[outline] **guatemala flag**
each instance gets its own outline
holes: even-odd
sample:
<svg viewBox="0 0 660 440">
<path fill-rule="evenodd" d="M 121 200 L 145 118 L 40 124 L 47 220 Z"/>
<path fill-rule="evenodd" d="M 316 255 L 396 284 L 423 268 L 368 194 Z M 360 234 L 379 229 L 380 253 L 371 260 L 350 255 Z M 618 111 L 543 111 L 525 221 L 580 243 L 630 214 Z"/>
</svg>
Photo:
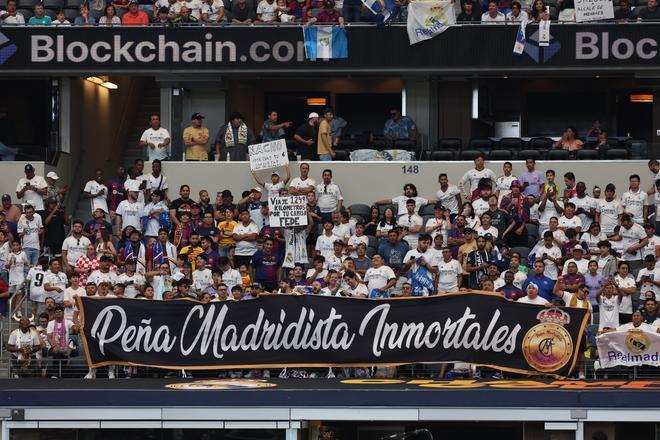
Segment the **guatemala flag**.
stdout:
<svg viewBox="0 0 660 440">
<path fill-rule="evenodd" d="M 374 15 L 378 16 L 382 16 L 382 21 L 386 21 L 396 10 L 395 1 L 393 0 L 362 0 L 362 2 Z"/>
<path fill-rule="evenodd" d="M 307 59 L 314 60 L 318 58 L 324 59 L 347 58 L 348 54 L 347 33 L 345 29 L 338 26 L 303 26 L 305 49 Z"/>
<path fill-rule="evenodd" d="M 525 44 L 525 31 L 527 23 L 526 21 L 521 21 L 520 26 L 517 32 L 516 38 L 513 49 L 513 55 L 520 56 L 524 52 Z"/>
</svg>

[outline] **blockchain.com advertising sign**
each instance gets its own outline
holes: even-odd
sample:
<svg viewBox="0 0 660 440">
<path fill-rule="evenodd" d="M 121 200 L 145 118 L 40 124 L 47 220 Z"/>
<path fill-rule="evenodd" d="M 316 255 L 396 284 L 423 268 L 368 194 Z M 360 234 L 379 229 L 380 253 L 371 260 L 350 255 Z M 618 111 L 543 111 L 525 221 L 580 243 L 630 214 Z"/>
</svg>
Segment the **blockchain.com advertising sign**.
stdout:
<svg viewBox="0 0 660 440">
<path fill-rule="evenodd" d="M 539 45 L 538 27 L 532 24 L 527 27 L 527 42 L 522 56 L 513 56 L 512 51 L 518 26 L 512 25 L 469 25 L 452 27 L 436 38 L 410 47 L 405 27 L 348 26 L 348 59 L 307 61 L 304 50 L 303 34 L 299 26 L 249 26 L 164 28 L 88 28 L 0 27 L 0 72 L 41 72 L 45 74 L 59 72 L 94 72 L 169 71 L 198 72 L 202 71 L 233 72 L 298 71 L 306 69 L 314 71 L 367 72 L 409 72 L 414 69 L 429 72 L 483 71 L 579 69 L 583 72 L 592 68 L 602 72 L 611 69 L 635 71 L 660 68 L 660 24 L 594 24 L 552 25 L 550 42 Z"/>
</svg>

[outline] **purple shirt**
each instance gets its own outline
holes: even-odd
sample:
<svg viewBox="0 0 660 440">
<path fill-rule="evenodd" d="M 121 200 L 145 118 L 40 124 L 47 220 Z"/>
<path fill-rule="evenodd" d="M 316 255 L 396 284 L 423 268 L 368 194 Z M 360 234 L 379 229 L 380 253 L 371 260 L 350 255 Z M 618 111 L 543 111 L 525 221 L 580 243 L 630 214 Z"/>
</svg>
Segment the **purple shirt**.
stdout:
<svg viewBox="0 0 660 440">
<path fill-rule="evenodd" d="M 540 185 L 545 183 L 545 177 L 543 172 L 536 170 L 532 172 L 526 172 L 522 174 L 519 180 L 524 185 L 526 182 L 528 185 L 523 192 L 524 195 L 533 195 L 536 197 L 538 197 L 540 193 Z"/>
</svg>

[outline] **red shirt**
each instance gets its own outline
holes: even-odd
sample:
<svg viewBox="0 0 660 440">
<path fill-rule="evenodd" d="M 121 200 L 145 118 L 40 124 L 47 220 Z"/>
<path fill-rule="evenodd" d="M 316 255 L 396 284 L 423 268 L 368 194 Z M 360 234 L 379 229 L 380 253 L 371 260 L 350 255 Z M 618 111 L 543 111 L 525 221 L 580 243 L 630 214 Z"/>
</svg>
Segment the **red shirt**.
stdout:
<svg viewBox="0 0 660 440">
<path fill-rule="evenodd" d="M 340 17 L 342 17 L 341 13 L 338 11 L 333 9 L 329 14 L 326 10 L 322 11 L 317 17 L 317 22 L 322 23 L 338 23 Z"/>
<path fill-rule="evenodd" d="M 125 13 L 122 17 L 122 24 L 131 26 L 144 26 L 148 25 L 149 21 L 147 14 L 145 12 L 138 10 L 137 14 L 134 15 L 130 12 Z"/>
</svg>

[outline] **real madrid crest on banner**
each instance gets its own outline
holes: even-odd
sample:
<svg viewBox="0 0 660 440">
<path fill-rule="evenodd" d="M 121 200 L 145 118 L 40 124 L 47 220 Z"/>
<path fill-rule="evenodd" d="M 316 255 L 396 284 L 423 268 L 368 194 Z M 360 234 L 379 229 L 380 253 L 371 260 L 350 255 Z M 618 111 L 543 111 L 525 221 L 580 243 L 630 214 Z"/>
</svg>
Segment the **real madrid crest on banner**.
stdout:
<svg viewBox="0 0 660 440">
<path fill-rule="evenodd" d="M 525 335 L 522 342 L 523 354 L 529 365 L 538 371 L 545 372 L 554 372 L 564 367 L 571 359 L 574 348 L 571 336 L 564 326 L 570 323 L 570 315 L 558 308 L 552 308 L 538 312 L 537 317 L 540 323 L 531 328 Z"/>
</svg>

